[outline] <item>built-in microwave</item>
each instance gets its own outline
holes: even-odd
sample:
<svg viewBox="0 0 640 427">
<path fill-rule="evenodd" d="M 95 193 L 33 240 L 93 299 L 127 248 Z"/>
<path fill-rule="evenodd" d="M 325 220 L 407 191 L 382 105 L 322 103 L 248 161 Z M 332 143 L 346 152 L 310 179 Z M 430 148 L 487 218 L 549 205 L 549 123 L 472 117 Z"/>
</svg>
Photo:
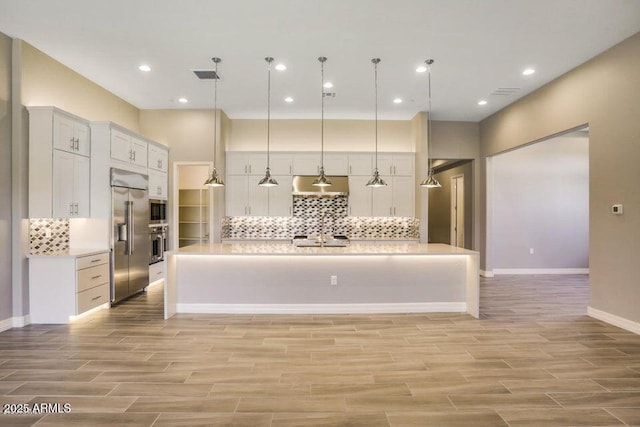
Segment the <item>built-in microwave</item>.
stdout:
<svg viewBox="0 0 640 427">
<path fill-rule="evenodd" d="M 167 205 L 165 200 L 149 199 L 149 210 L 150 214 L 149 223 L 152 224 L 164 224 L 167 222 L 166 211 L 166 207 Z"/>
</svg>

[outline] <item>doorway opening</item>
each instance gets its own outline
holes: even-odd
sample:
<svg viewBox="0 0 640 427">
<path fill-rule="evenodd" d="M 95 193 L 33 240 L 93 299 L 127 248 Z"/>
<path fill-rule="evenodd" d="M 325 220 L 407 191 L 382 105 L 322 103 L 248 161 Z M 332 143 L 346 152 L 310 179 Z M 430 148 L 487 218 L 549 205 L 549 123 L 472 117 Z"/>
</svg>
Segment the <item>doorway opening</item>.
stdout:
<svg viewBox="0 0 640 427">
<path fill-rule="evenodd" d="M 174 162 L 173 194 L 173 231 L 173 247 L 178 248 L 196 244 L 209 243 L 211 234 L 210 227 L 212 223 L 212 207 L 211 192 L 203 185 L 209 175 L 211 162 Z"/>
</svg>

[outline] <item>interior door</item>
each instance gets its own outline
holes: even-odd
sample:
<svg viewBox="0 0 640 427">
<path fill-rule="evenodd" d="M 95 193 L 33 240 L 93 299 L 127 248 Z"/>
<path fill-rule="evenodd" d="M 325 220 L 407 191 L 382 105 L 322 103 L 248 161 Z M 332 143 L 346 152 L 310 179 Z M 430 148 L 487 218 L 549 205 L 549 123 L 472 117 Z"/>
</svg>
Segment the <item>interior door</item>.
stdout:
<svg viewBox="0 0 640 427">
<path fill-rule="evenodd" d="M 133 225 L 131 229 L 133 245 L 129 261 L 129 295 L 137 292 L 148 286 L 149 282 L 149 267 L 150 251 L 149 228 L 148 229 L 149 219 L 148 197 L 146 190 L 129 189 L 129 195 L 130 205 L 133 211 Z"/>
<path fill-rule="evenodd" d="M 457 176 L 451 178 L 451 246 L 464 247 L 464 236 L 465 232 L 464 225 L 464 176 Z"/>
<path fill-rule="evenodd" d="M 127 213 L 128 203 L 129 199 L 128 195 L 129 189 L 120 187 L 112 187 L 113 225 L 113 284 L 111 297 L 112 301 L 118 301 L 128 296 L 129 270 L 128 239 L 131 237 L 126 233 Z"/>
</svg>

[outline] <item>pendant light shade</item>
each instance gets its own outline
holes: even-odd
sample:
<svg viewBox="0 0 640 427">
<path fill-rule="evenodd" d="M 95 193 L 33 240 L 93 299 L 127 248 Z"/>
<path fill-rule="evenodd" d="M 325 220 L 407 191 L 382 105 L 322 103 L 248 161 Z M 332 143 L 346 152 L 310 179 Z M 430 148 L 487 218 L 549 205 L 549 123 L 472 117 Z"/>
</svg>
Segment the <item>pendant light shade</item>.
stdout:
<svg viewBox="0 0 640 427">
<path fill-rule="evenodd" d="M 268 94 L 267 99 L 267 164 L 265 173 L 265 177 L 259 181 L 258 185 L 264 187 L 273 187 L 278 185 L 278 182 L 271 176 L 270 165 L 270 111 L 271 79 L 271 64 L 275 59 L 272 57 L 266 57 L 265 60 L 268 65 L 268 81 L 267 90 Z"/>
<path fill-rule="evenodd" d="M 210 187 L 222 187 L 225 185 L 223 179 L 218 176 L 216 168 L 217 135 L 217 118 L 218 114 L 217 105 L 217 83 L 219 78 L 218 69 L 218 65 L 221 61 L 221 58 L 215 57 L 211 59 L 215 65 L 215 73 L 216 75 L 214 79 L 214 133 L 213 156 L 213 166 L 210 175 L 206 181 L 205 181 L 204 185 Z"/>
<path fill-rule="evenodd" d="M 374 65 L 375 98 L 375 165 L 372 178 L 367 182 L 366 186 L 374 188 L 383 187 L 387 185 L 387 184 L 380 176 L 378 168 L 378 86 L 377 67 L 380 62 L 380 58 L 373 58 L 371 61 Z"/>
<path fill-rule="evenodd" d="M 431 95 L 431 66 L 434 62 L 434 59 L 429 59 L 424 62 L 427 66 L 428 74 L 428 132 L 427 151 L 427 155 L 428 175 L 420 184 L 421 187 L 432 188 L 437 188 L 442 186 L 434 176 L 434 171 L 432 167 L 431 151 L 432 129 L 431 117 L 432 111 L 431 102 L 432 104 Z"/>
<path fill-rule="evenodd" d="M 324 100 L 325 96 L 324 87 L 324 64 L 328 58 L 324 57 L 319 57 L 318 60 L 321 65 L 321 164 L 318 177 L 313 181 L 312 185 L 319 187 L 327 187 L 332 185 L 331 181 L 326 178 L 323 164 L 324 156 Z"/>
</svg>

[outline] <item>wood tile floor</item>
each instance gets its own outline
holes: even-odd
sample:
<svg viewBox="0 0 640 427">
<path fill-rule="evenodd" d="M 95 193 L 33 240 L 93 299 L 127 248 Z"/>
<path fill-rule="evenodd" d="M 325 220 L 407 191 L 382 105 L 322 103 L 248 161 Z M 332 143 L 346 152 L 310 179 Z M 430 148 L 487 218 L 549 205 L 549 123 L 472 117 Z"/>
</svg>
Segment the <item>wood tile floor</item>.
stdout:
<svg viewBox="0 0 640 427">
<path fill-rule="evenodd" d="M 71 414 L 0 415 L 0 426 L 367 426 L 587 426 L 640 425 L 640 337 L 586 316 L 588 285 L 586 276 L 502 276 L 481 281 L 481 320 L 460 314 L 278 316 L 179 315 L 168 321 L 162 320 L 161 286 L 110 310 L 90 316 L 70 326 L 33 325 L 0 333 L 0 404 L 69 403 Z"/>
</svg>

